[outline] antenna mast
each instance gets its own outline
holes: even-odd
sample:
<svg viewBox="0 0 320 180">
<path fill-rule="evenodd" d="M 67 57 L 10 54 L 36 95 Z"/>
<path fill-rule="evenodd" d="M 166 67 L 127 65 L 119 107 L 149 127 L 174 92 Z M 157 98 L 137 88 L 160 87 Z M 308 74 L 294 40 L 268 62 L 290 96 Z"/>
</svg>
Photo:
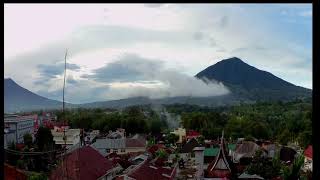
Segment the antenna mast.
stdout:
<svg viewBox="0 0 320 180">
<path fill-rule="evenodd" d="M 65 87 L 66 71 L 66 61 L 68 50 L 69 49 L 66 49 L 65 58 L 64 74 L 63 90 L 63 110 L 62 108 L 63 114 L 63 127 L 64 125 L 63 132 L 64 148 L 64 154 L 63 158 L 64 156 L 63 160 L 66 158 L 64 157 L 66 154 L 66 143 L 67 139 L 65 134 L 66 130 L 65 125 L 66 125 L 65 112 Z M 67 165 L 66 163 L 66 171 L 67 177 L 68 179 L 68 174 Z M 63 163 L 63 161 L 61 162 Z M 62 165 L 63 168 L 63 164 Z M 63 173 L 63 170 L 62 171 Z"/>
<path fill-rule="evenodd" d="M 64 73 L 64 77 L 63 92 L 63 113 L 64 115 L 65 103 L 65 95 L 64 97 L 65 91 L 65 86 L 66 72 L 66 59 L 68 51 L 68 49 L 66 49 L 65 58 L 65 62 Z M 65 119 L 64 120 L 65 122 Z"/>
</svg>

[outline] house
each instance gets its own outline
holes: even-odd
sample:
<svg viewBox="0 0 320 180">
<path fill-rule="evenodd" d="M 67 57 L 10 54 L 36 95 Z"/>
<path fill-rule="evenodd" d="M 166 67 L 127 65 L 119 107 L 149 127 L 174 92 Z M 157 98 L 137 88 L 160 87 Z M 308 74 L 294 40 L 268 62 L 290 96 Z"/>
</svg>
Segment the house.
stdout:
<svg viewBox="0 0 320 180">
<path fill-rule="evenodd" d="M 285 162 L 289 164 L 290 164 L 294 161 L 295 157 L 295 156 L 297 153 L 294 149 L 286 146 L 283 146 L 280 150 L 280 160 Z"/>
<path fill-rule="evenodd" d="M 86 135 L 84 139 L 86 145 L 87 144 L 91 144 L 94 139 L 100 134 L 100 131 L 98 130 L 93 130 L 93 131 L 86 133 Z"/>
<path fill-rule="evenodd" d="M 68 149 L 69 148 L 72 147 L 80 143 L 80 134 L 81 130 L 79 129 L 70 129 L 66 126 L 60 127 L 62 128 L 58 127 L 55 126 L 54 129 L 51 130 L 52 136 L 53 134 L 53 139 L 56 145 L 62 145 L 66 144 Z M 66 137 L 66 142 L 64 139 L 64 134 Z"/>
<path fill-rule="evenodd" d="M 177 142 L 178 143 L 182 143 L 186 138 L 186 129 L 184 128 L 177 128 L 179 129 L 175 129 L 173 132 L 169 132 L 176 135 L 180 137 L 179 138 Z"/>
<path fill-rule="evenodd" d="M 108 133 L 107 138 L 112 139 L 116 139 L 125 138 L 126 136 L 125 129 L 119 128 L 115 131 L 109 131 L 109 135 Z"/>
<path fill-rule="evenodd" d="M 173 180 L 175 177 L 178 165 L 176 164 L 172 167 L 165 166 L 161 166 L 156 164 L 151 161 L 147 160 L 139 165 L 134 167 L 131 169 L 125 174 L 116 178 L 118 180 L 122 179 L 139 180 Z"/>
<path fill-rule="evenodd" d="M 5 128 L 4 140 L 6 143 L 5 145 L 12 142 L 17 143 L 23 143 L 23 136 L 26 134 L 31 134 L 33 137 L 34 139 L 34 117 L 33 115 L 29 116 L 11 115 L 5 115 L 4 118 L 4 124 Z"/>
<path fill-rule="evenodd" d="M 92 144 L 91 145 L 91 146 L 100 152 L 104 157 L 111 153 L 121 154 L 134 153 L 138 152 L 142 152 L 146 151 L 146 141 L 145 139 L 127 138 L 121 138 L 113 139 L 105 138 L 103 139 L 96 139 L 96 142 Z"/>
<path fill-rule="evenodd" d="M 194 138 L 196 139 L 197 138 L 201 136 L 202 135 L 198 132 L 193 130 L 188 130 L 186 133 L 186 139 L 188 140 Z"/>
<path fill-rule="evenodd" d="M 207 175 L 205 175 L 209 178 L 224 178 L 228 179 L 231 178 L 232 173 L 231 166 L 230 166 L 232 162 L 231 161 L 228 157 L 227 159 L 227 154 L 228 152 L 227 147 L 224 140 L 224 132 L 222 132 L 222 136 L 221 138 L 219 151 L 217 156 L 216 156 L 215 160 L 211 162 L 208 166 L 207 171 Z"/>
<path fill-rule="evenodd" d="M 16 167 L 9 165 L 5 163 L 4 164 L 4 180 L 27 180 L 28 178 L 25 172 L 21 170 L 16 168 Z"/>
<path fill-rule="evenodd" d="M 66 179 L 89 180 L 106 180 L 113 179 L 116 175 L 122 168 L 117 164 L 113 164 L 112 161 L 108 160 L 101 155 L 98 151 L 89 146 L 85 146 L 76 150 L 69 154 L 64 158 L 62 163 L 54 170 L 52 172 L 49 177 L 50 180 L 62 180 Z"/>
<path fill-rule="evenodd" d="M 180 157 L 185 160 L 186 160 L 191 156 L 191 152 L 192 153 L 194 148 L 200 146 L 197 140 L 193 138 L 191 139 L 185 144 L 181 147 L 180 153 Z"/>
<path fill-rule="evenodd" d="M 309 145 L 304 152 L 304 158 L 305 156 L 304 163 L 304 168 L 303 166 L 304 171 L 312 171 L 313 156 L 313 152 L 312 145 Z"/>
<path fill-rule="evenodd" d="M 154 156 L 156 152 L 160 149 L 166 149 L 165 145 L 163 144 L 156 144 L 152 145 L 151 147 L 149 147 L 147 151 Z"/>
<path fill-rule="evenodd" d="M 267 153 L 267 156 L 270 158 L 274 158 L 276 153 L 276 149 L 277 151 L 276 146 L 275 144 L 263 144 L 262 147 Z"/>
<path fill-rule="evenodd" d="M 182 146 L 180 153 L 191 153 L 195 147 L 199 146 L 199 144 L 197 140 L 193 138 L 191 139 L 187 142 L 187 143 Z"/>
<path fill-rule="evenodd" d="M 260 176 L 255 174 L 253 175 L 248 174 L 244 173 L 242 173 L 238 178 L 238 179 L 249 180 L 264 180 L 264 178 Z"/>
<path fill-rule="evenodd" d="M 243 141 L 242 144 L 239 144 L 238 147 L 236 147 L 233 157 L 233 162 L 240 162 L 240 159 L 247 159 L 251 160 L 255 154 L 256 151 L 261 149 L 261 147 L 254 142 L 250 141 Z"/>
<path fill-rule="evenodd" d="M 204 169 L 204 153 L 205 147 L 195 147 L 193 150 L 195 154 L 195 163 L 197 171 L 196 173 L 196 177 L 199 179 L 203 178 L 204 174 L 203 167 Z"/>
<path fill-rule="evenodd" d="M 204 161 L 205 163 L 209 163 L 215 160 L 215 158 L 218 154 L 219 150 L 219 147 L 211 147 L 209 148 L 205 148 L 204 153 Z"/>
</svg>

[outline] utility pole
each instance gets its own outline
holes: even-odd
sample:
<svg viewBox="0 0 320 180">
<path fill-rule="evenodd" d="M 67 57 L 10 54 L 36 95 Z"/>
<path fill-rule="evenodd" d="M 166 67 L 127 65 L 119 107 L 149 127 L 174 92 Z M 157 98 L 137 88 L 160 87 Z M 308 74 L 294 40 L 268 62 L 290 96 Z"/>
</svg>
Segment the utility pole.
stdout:
<svg viewBox="0 0 320 180">
<path fill-rule="evenodd" d="M 63 91 L 63 106 L 62 110 L 63 114 L 62 112 L 63 116 L 62 114 L 63 120 L 64 122 L 63 123 L 64 129 L 63 127 L 63 132 L 64 148 L 64 154 L 62 162 L 62 170 L 63 168 L 63 160 L 65 159 L 66 151 L 66 144 L 67 138 L 65 133 L 66 131 L 65 124 L 66 126 L 65 113 L 65 87 L 66 71 L 66 61 L 68 50 L 69 49 L 66 49 L 65 58 L 64 74 Z M 67 177 L 68 179 L 68 174 L 67 165 L 66 163 L 66 169 Z M 63 173 L 63 170 L 62 171 Z M 64 179 L 64 176 L 63 177 Z"/>
</svg>

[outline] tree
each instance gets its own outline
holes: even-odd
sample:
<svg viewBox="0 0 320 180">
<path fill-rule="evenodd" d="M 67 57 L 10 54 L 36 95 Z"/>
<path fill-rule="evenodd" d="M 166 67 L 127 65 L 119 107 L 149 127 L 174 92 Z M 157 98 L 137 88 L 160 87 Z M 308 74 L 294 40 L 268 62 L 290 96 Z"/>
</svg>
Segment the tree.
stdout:
<svg viewBox="0 0 320 180">
<path fill-rule="evenodd" d="M 32 145 L 33 141 L 32 135 L 28 133 L 23 136 L 24 142 L 25 145 L 29 147 Z"/>
<path fill-rule="evenodd" d="M 279 135 L 278 139 L 279 143 L 283 145 L 287 145 L 287 144 L 290 140 L 290 136 L 291 136 L 289 131 L 287 130 L 289 129 L 284 129 L 280 135 Z"/>
<path fill-rule="evenodd" d="M 279 177 L 281 168 L 280 161 L 277 156 L 276 159 L 270 160 L 267 157 L 263 156 L 263 152 L 261 150 L 257 150 L 255 154 L 251 164 L 247 167 L 246 172 L 249 174 L 256 174 L 261 176 L 266 179 L 271 179 L 274 177 Z"/>
<path fill-rule="evenodd" d="M 303 167 L 304 162 L 304 158 L 301 154 L 300 156 L 296 157 L 293 163 L 290 167 L 284 166 L 283 165 L 283 169 L 282 171 L 284 180 L 298 180 L 300 177 L 300 172 L 302 165 Z"/>
<path fill-rule="evenodd" d="M 53 148 L 54 143 L 52 134 L 50 129 L 45 127 L 40 127 L 36 135 L 36 143 L 38 147 L 39 151 L 43 151 L 52 150 Z"/>
<path fill-rule="evenodd" d="M 48 179 L 46 175 L 42 173 L 37 173 L 33 172 L 28 176 L 28 180 L 47 180 Z"/>
<path fill-rule="evenodd" d="M 168 153 L 163 149 L 160 149 L 156 152 L 156 156 L 160 158 L 164 158 L 168 157 Z"/>
<path fill-rule="evenodd" d="M 201 145 L 205 145 L 205 141 L 204 143 L 205 139 L 203 136 L 199 136 L 197 139 L 198 143 Z"/>
<path fill-rule="evenodd" d="M 174 144 L 179 140 L 179 136 L 175 134 L 171 133 L 169 133 L 168 135 L 167 133 L 166 140 L 168 144 Z"/>
</svg>

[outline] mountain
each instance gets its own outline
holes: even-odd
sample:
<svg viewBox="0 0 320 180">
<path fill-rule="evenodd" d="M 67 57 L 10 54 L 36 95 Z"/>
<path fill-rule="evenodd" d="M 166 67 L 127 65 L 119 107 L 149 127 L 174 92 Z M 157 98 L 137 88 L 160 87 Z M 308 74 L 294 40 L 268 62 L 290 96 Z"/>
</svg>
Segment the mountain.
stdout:
<svg viewBox="0 0 320 180">
<path fill-rule="evenodd" d="M 4 79 L 4 112 L 7 113 L 15 112 L 20 111 L 28 111 L 42 109 L 52 109 L 61 108 L 62 106 L 62 102 L 61 102 L 54 100 L 49 99 L 38 95 L 20 86 L 15 82 L 12 79 L 8 78 L 9 79 Z"/>
<path fill-rule="evenodd" d="M 311 97 L 312 91 L 309 89 L 297 86 L 282 79 L 268 72 L 261 70 L 249 65 L 240 59 L 235 57 L 231 58 L 225 59 L 209 67 L 198 73 L 195 77 L 205 80 L 213 80 L 221 82 L 228 87 L 235 96 L 249 99 L 250 100 L 289 100 L 299 98 Z"/>
<path fill-rule="evenodd" d="M 312 98 L 312 90 L 301 87 L 295 85 L 275 76 L 269 72 L 263 71 L 249 65 L 238 58 L 232 58 L 223 60 L 209 67 L 198 73 L 195 77 L 203 80 L 206 82 L 209 80 L 221 82 L 232 92 L 226 95 L 210 97 L 172 97 L 157 99 L 152 99 L 145 97 L 135 97 L 117 100 L 96 102 L 81 104 L 75 104 L 65 103 L 68 108 L 80 107 L 85 108 L 121 108 L 134 105 L 161 104 L 191 104 L 203 106 L 221 106 L 238 104 L 241 102 L 245 102 L 249 103 L 257 101 L 284 100 L 284 101 L 291 100 L 298 98 Z M 49 99 L 38 95 L 20 86 L 11 79 L 4 79 L 4 111 L 7 112 L 26 111 L 42 109 L 60 109 L 62 106 L 62 102 Z"/>
</svg>

